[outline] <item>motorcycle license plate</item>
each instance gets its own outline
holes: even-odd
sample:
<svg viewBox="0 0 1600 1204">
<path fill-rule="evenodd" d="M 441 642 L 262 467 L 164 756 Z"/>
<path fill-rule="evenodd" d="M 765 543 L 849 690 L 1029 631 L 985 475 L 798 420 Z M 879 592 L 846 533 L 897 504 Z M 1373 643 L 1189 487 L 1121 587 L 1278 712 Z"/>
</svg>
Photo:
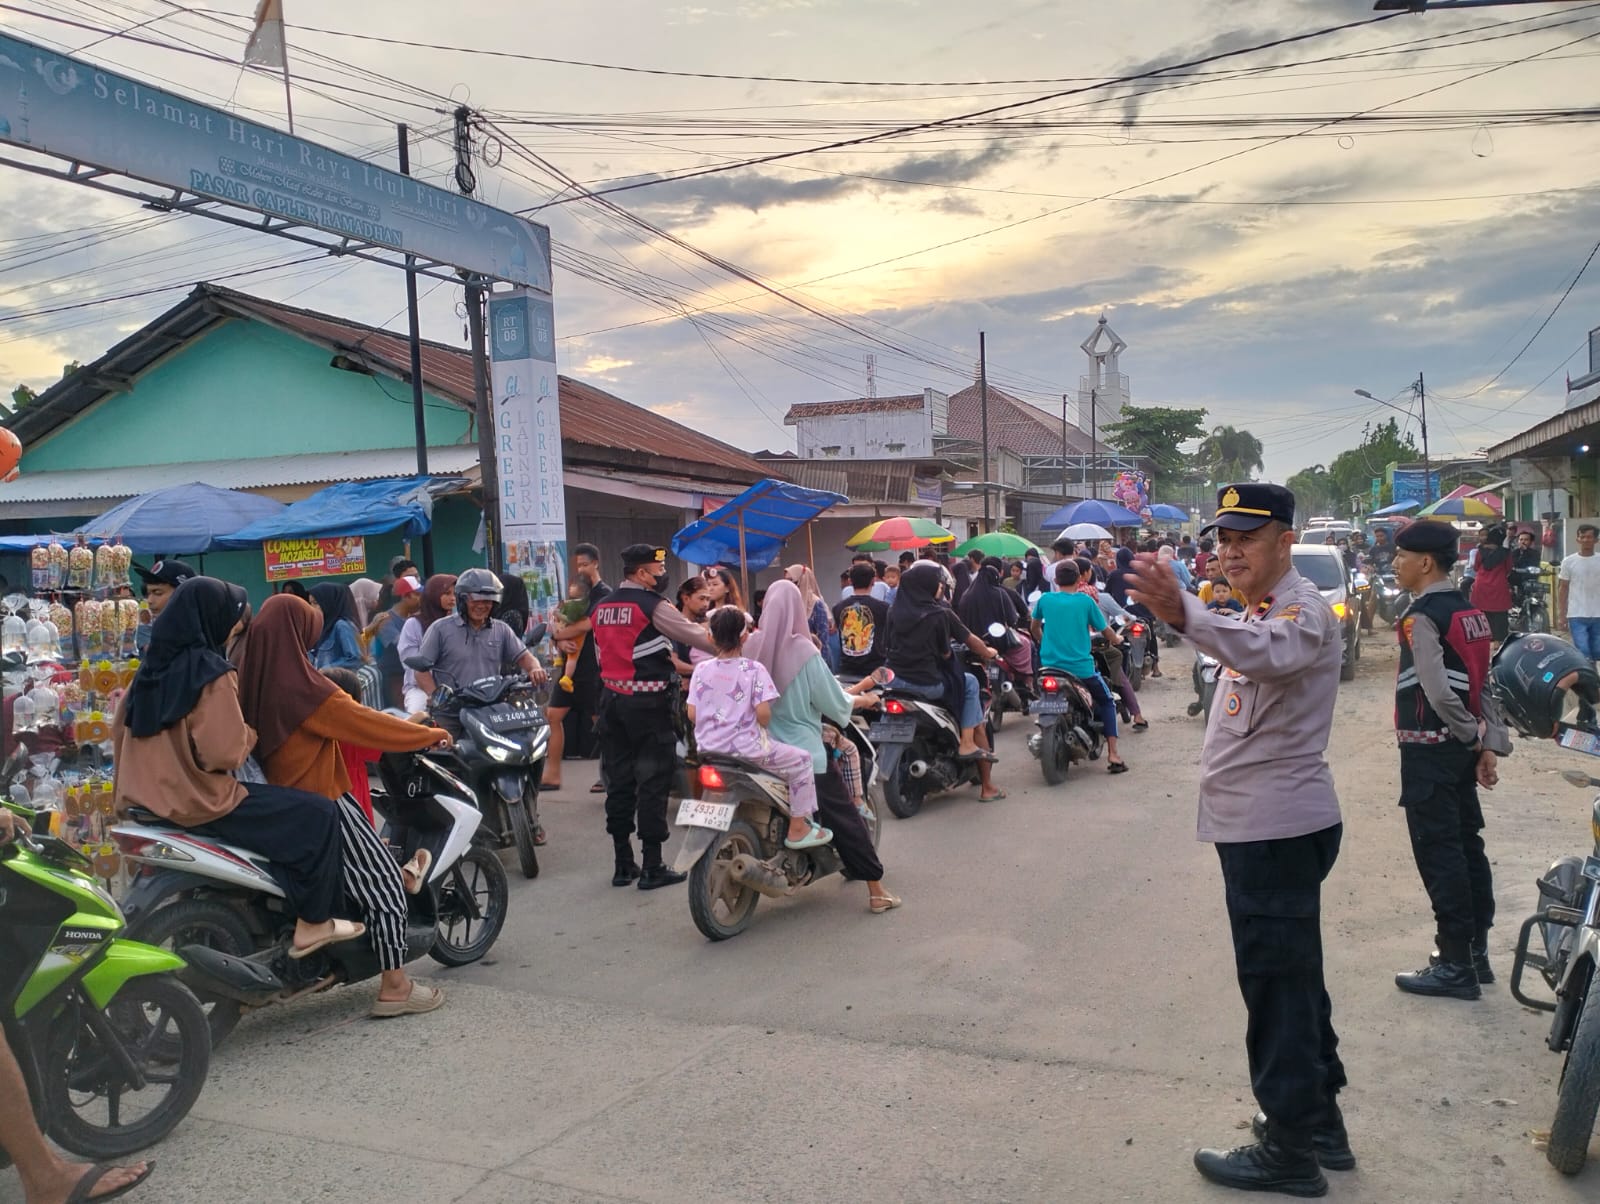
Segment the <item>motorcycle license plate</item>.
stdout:
<svg viewBox="0 0 1600 1204">
<path fill-rule="evenodd" d="M 1056 696 L 1054 697 L 1043 697 L 1031 705 L 1030 710 L 1035 714 L 1046 714 L 1057 715 L 1067 713 L 1070 709 L 1070 701 L 1065 698 Z"/>
<path fill-rule="evenodd" d="M 728 830 L 736 810 L 735 805 L 711 802 L 689 798 L 682 799 L 676 823 L 680 826 L 694 826 L 724 831 Z"/>
<path fill-rule="evenodd" d="M 882 718 L 874 723 L 868 728 L 868 737 L 873 743 L 894 742 L 909 742 L 915 737 L 916 723 L 913 718 L 906 717 Z"/>
</svg>

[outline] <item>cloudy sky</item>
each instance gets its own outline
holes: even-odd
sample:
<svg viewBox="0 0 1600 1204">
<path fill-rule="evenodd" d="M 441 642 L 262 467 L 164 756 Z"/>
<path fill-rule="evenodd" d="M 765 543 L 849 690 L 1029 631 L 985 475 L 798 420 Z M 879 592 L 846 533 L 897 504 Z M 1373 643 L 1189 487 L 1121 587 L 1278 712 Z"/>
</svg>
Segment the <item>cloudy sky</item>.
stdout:
<svg viewBox="0 0 1600 1204">
<path fill-rule="evenodd" d="M 449 187 L 448 108 L 463 101 L 487 113 L 481 196 L 507 209 L 537 208 L 554 233 L 561 369 L 748 448 L 794 446 L 780 417 L 792 402 L 864 395 L 870 354 L 881 394 L 969 384 L 982 329 L 998 384 L 1056 412 L 1085 366 L 1077 346 L 1103 310 L 1125 340 L 1134 403 L 1199 407 L 1262 438 L 1270 478 L 1330 459 L 1391 412 L 1352 396 L 1359 387 L 1408 407 L 1407 383 L 1426 372 L 1434 455 L 1469 454 L 1560 409 L 1565 376 L 1587 370 L 1586 331 L 1600 324 L 1600 265 L 1593 265 L 1530 345 L 1600 238 L 1599 138 L 1588 112 L 1600 39 L 1600 2 L 1408 16 L 1297 42 L 1287 39 L 1370 17 L 1370 0 L 1125 0 L 1114 6 L 1071 0 L 801 0 L 376 2 L 285 0 L 299 133 L 392 164 L 395 119 L 413 125 L 418 174 Z M 304 249 L 0 167 L 0 381 L 48 385 L 68 359 L 88 360 L 180 297 L 182 288 L 51 313 L 42 311 L 228 275 L 230 286 L 403 329 L 403 281 L 391 270 L 333 262 L 281 266 Z M 181 6 L 168 0 L 36 0 L 0 17 L 5 29 L 281 125 L 282 84 L 236 66 L 253 0 Z M 461 343 L 460 289 L 443 285 L 424 299 L 426 334 Z M 1127 85 L 1107 81 L 1274 41 L 1284 44 Z M 734 163 L 797 150 L 781 161 L 727 170 Z"/>
</svg>

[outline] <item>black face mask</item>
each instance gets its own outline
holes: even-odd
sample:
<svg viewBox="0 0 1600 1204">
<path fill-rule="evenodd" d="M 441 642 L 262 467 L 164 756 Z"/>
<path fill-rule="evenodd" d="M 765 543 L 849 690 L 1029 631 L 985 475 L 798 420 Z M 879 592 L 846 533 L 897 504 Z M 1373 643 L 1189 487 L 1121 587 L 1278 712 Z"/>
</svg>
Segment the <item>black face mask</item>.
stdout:
<svg viewBox="0 0 1600 1204">
<path fill-rule="evenodd" d="M 651 588 L 658 594 L 665 594 L 669 588 L 669 574 L 663 573 L 656 578 L 652 584 Z"/>
</svg>

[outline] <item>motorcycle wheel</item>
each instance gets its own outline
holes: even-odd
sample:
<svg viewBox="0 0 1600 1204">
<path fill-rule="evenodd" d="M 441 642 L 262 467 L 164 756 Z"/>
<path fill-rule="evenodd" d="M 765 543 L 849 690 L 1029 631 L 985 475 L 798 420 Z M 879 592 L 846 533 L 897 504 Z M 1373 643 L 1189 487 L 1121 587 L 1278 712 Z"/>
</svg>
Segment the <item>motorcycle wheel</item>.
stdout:
<svg viewBox="0 0 1600 1204">
<path fill-rule="evenodd" d="M 997 694 L 990 708 L 990 735 L 1002 729 L 1006 709 Z"/>
<path fill-rule="evenodd" d="M 886 776 L 883 782 L 885 802 L 891 812 L 899 819 L 911 818 L 920 811 L 925 795 L 925 787 L 909 774 L 909 761 L 916 759 L 917 747 L 913 746 L 905 750 L 895 765 L 894 772 Z"/>
<path fill-rule="evenodd" d="M 455 968 L 475 962 L 486 954 L 496 941 L 505 921 L 509 900 L 508 878 L 498 856 L 490 849 L 475 844 L 452 869 L 438 891 L 438 914 L 436 939 L 428 955 L 441 964 Z"/>
<path fill-rule="evenodd" d="M 1600 1108 L 1600 998 L 1595 998 L 1592 968 L 1591 979 L 1568 1054 L 1559 1088 L 1558 1103 L 1547 1148 L 1547 1159 L 1554 1168 L 1566 1175 L 1576 1175 L 1585 1165 L 1589 1144 Z"/>
<path fill-rule="evenodd" d="M 526 879 L 538 878 L 540 869 L 534 840 L 537 788 L 531 782 L 525 785 L 523 798 L 514 803 L 504 803 L 510 814 L 511 825 L 521 871 Z"/>
<path fill-rule="evenodd" d="M 733 880 L 727 871 L 731 861 L 741 853 L 757 858 L 761 857 L 761 843 L 753 827 L 746 821 L 736 819 L 695 864 L 688 880 L 690 912 L 696 926 L 708 940 L 717 941 L 732 939 L 748 926 L 760 897 L 758 892 Z"/>
<path fill-rule="evenodd" d="M 1134 666 L 1125 663 L 1124 667 L 1130 684 L 1136 693 L 1142 688 L 1143 680 L 1143 670 L 1142 665 Z"/>
<path fill-rule="evenodd" d="M 198 999 L 172 975 L 158 975 L 129 979 L 102 1015 L 126 1055 L 136 1064 L 147 1082 L 142 1090 L 130 1091 L 125 1076 L 103 1036 L 81 1016 L 92 1004 L 80 996 L 76 1008 L 66 1009 L 50 1036 L 44 1087 L 51 1137 L 71 1153 L 95 1161 L 120 1159 L 161 1141 L 185 1118 L 203 1090 L 209 1066 L 211 1046 L 207 1017 Z M 129 1106 L 139 1108 L 137 1116 L 129 1117 Z"/>
<path fill-rule="evenodd" d="M 157 909 L 129 930 L 129 938 L 175 952 L 188 945 L 200 945 L 239 958 L 248 958 L 254 949 L 254 939 L 244 919 L 233 907 L 214 899 L 185 899 Z M 212 1048 L 220 1045 L 231 1033 L 241 1018 L 244 1005 L 237 1001 L 220 998 L 196 991 L 196 995 L 207 1014 Z"/>
<path fill-rule="evenodd" d="M 1057 785 L 1066 780 L 1071 763 L 1067 753 L 1067 744 L 1063 723 L 1057 723 L 1046 735 L 1040 758 L 1041 765 L 1046 783 L 1050 785 Z"/>
</svg>

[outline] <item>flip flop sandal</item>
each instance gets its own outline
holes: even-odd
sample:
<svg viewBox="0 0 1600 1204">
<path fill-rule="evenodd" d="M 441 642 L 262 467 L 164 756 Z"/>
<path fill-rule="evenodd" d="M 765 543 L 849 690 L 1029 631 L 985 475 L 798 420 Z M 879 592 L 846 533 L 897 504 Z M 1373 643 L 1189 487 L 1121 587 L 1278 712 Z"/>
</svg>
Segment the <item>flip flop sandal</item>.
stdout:
<svg viewBox="0 0 1600 1204">
<path fill-rule="evenodd" d="M 825 845 L 831 842 L 834 834 L 828 829 L 822 827 L 812 820 L 806 834 L 798 840 L 785 839 L 784 844 L 787 849 L 798 851 Z"/>
<path fill-rule="evenodd" d="M 1141 719 L 1133 722 L 1131 725 L 1132 730 L 1139 731 L 1149 730 L 1150 725 L 1148 720 Z"/>
<path fill-rule="evenodd" d="M 305 947 L 291 947 L 288 956 L 295 960 L 303 959 L 328 946 L 356 939 L 365 935 L 367 927 L 362 923 L 335 918 L 333 932 Z"/>
<path fill-rule="evenodd" d="M 415 885 L 405 885 L 407 894 L 415 895 L 420 893 L 426 883 L 432 860 L 431 852 L 426 849 L 419 849 L 414 855 L 411 860 L 401 867 L 403 876 L 409 874 Z"/>
<path fill-rule="evenodd" d="M 870 896 L 869 901 L 869 909 L 872 914 L 883 914 L 902 906 L 903 900 L 898 896 L 891 894 L 880 896 Z"/>
<path fill-rule="evenodd" d="M 117 1198 L 131 1191 L 144 1183 L 156 1167 L 154 1161 L 146 1162 L 146 1169 L 132 1181 L 119 1188 L 96 1196 L 92 1194 L 95 1187 L 109 1174 L 120 1168 L 114 1163 L 97 1163 L 90 1167 L 79 1179 L 66 1199 L 66 1204 L 84 1204 L 91 1201 L 97 1202 Z"/>
<path fill-rule="evenodd" d="M 1008 797 L 1004 790 L 999 790 L 992 794 L 987 796 L 980 794 L 979 801 L 984 802 L 991 802 L 1003 800 Z"/>
<path fill-rule="evenodd" d="M 1128 772 L 1129 768 L 1126 762 L 1122 761 L 1108 763 L 1107 772 L 1110 774 L 1120 774 Z"/>
<path fill-rule="evenodd" d="M 547 836 L 545 830 L 542 825 L 536 825 L 534 831 L 533 842 L 536 847 L 544 847 L 547 843 Z"/>
<path fill-rule="evenodd" d="M 395 1018 L 408 1015 L 427 1013 L 440 1007 L 444 1001 L 444 993 L 441 989 L 428 986 L 419 982 L 413 982 L 411 991 L 407 998 L 402 1000 L 377 1000 L 369 1014 L 373 1018 Z"/>
<path fill-rule="evenodd" d="M 562 783 L 558 782 L 553 784 L 541 782 L 539 789 L 540 793 L 551 793 L 562 789 Z"/>
<path fill-rule="evenodd" d="M 589 794 L 605 794 L 607 791 L 603 782 L 596 782 L 589 790 Z"/>
</svg>

